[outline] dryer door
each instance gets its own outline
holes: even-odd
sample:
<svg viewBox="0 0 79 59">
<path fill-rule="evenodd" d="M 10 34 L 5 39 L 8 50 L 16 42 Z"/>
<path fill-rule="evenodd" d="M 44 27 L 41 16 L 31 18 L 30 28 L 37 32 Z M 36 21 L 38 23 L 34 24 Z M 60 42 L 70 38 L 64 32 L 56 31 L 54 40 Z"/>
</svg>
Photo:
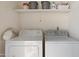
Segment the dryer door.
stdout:
<svg viewBox="0 0 79 59">
<path fill-rule="evenodd" d="M 5 50 L 5 56 L 8 57 L 41 57 L 42 55 L 42 49 L 41 42 L 36 42 L 35 44 L 35 42 L 21 41 L 6 41 Z"/>
<path fill-rule="evenodd" d="M 23 45 L 25 46 L 21 45 L 11 45 L 9 49 L 9 55 L 7 56 L 14 57 L 38 57 L 39 55 L 39 47 L 37 46 L 32 45 L 34 46 L 30 45 L 32 46 L 29 45 Z"/>
</svg>

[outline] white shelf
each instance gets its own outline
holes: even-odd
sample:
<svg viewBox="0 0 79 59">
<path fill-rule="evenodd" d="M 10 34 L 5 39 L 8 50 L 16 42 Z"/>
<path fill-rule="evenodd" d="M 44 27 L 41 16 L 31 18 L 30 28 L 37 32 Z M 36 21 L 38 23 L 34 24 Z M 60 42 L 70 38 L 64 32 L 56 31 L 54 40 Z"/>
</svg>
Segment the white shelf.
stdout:
<svg viewBox="0 0 79 59">
<path fill-rule="evenodd" d="M 65 9 L 67 10 L 62 9 L 64 10 L 54 9 L 17 9 L 14 11 L 19 12 L 70 12 L 70 9 Z"/>
</svg>

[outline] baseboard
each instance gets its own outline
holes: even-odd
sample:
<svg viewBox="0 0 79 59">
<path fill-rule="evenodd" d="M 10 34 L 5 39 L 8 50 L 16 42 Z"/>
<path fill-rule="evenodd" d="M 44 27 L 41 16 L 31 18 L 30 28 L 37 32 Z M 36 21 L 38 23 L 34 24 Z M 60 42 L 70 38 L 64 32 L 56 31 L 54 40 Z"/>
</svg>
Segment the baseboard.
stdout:
<svg viewBox="0 0 79 59">
<path fill-rule="evenodd" d="M 4 57 L 6 55 L 1 53 L 0 52 L 0 57 Z"/>
</svg>

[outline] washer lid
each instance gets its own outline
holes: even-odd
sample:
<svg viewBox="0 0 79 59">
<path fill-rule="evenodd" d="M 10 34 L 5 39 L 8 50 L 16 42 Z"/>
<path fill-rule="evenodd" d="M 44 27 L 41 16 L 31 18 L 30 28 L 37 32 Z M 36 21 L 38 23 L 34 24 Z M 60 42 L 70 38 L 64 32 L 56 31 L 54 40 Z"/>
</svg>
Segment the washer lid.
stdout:
<svg viewBox="0 0 79 59">
<path fill-rule="evenodd" d="M 17 37 L 10 40 L 14 41 L 42 41 L 43 39 L 43 37 Z"/>
<path fill-rule="evenodd" d="M 21 30 L 19 34 L 20 37 L 37 37 L 42 36 L 42 31 L 40 30 L 31 29 L 27 29 L 25 30 Z"/>
</svg>

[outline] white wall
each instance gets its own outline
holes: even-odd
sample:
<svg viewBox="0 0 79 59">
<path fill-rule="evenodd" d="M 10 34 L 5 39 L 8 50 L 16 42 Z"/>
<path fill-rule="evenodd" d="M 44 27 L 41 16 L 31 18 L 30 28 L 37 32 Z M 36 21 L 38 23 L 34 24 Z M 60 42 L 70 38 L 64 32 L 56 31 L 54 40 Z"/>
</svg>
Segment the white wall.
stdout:
<svg viewBox="0 0 79 59">
<path fill-rule="evenodd" d="M 79 39 L 79 2 L 78 1 L 76 2 L 72 2 L 72 7 L 70 16 L 69 27 L 69 31 L 71 35 L 72 36 Z"/>
<path fill-rule="evenodd" d="M 7 1 L 1 2 L 0 0 L 0 57 L 2 53 L 3 55 L 4 53 L 4 42 L 1 37 L 2 32 L 7 28 L 12 27 L 13 27 L 13 28 L 18 30 L 19 25 L 18 24 L 18 16 L 16 12 L 14 10 L 15 7 L 17 2 L 8 2 L 10 1 L 6 2 Z"/>
<path fill-rule="evenodd" d="M 20 24 L 21 28 L 40 28 L 45 30 L 50 29 L 56 29 L 57 25 L 58 26 L 62 29 L 68 29 L 68 27 L 69 23 L 68 25 L 69 19 L 69 13 L 57 12 L 29 12 L 31 13 L 27 12 L 25 13 L 21 13 L 20 16 L 20 20 L 21 26 Z"/>
</svg>

